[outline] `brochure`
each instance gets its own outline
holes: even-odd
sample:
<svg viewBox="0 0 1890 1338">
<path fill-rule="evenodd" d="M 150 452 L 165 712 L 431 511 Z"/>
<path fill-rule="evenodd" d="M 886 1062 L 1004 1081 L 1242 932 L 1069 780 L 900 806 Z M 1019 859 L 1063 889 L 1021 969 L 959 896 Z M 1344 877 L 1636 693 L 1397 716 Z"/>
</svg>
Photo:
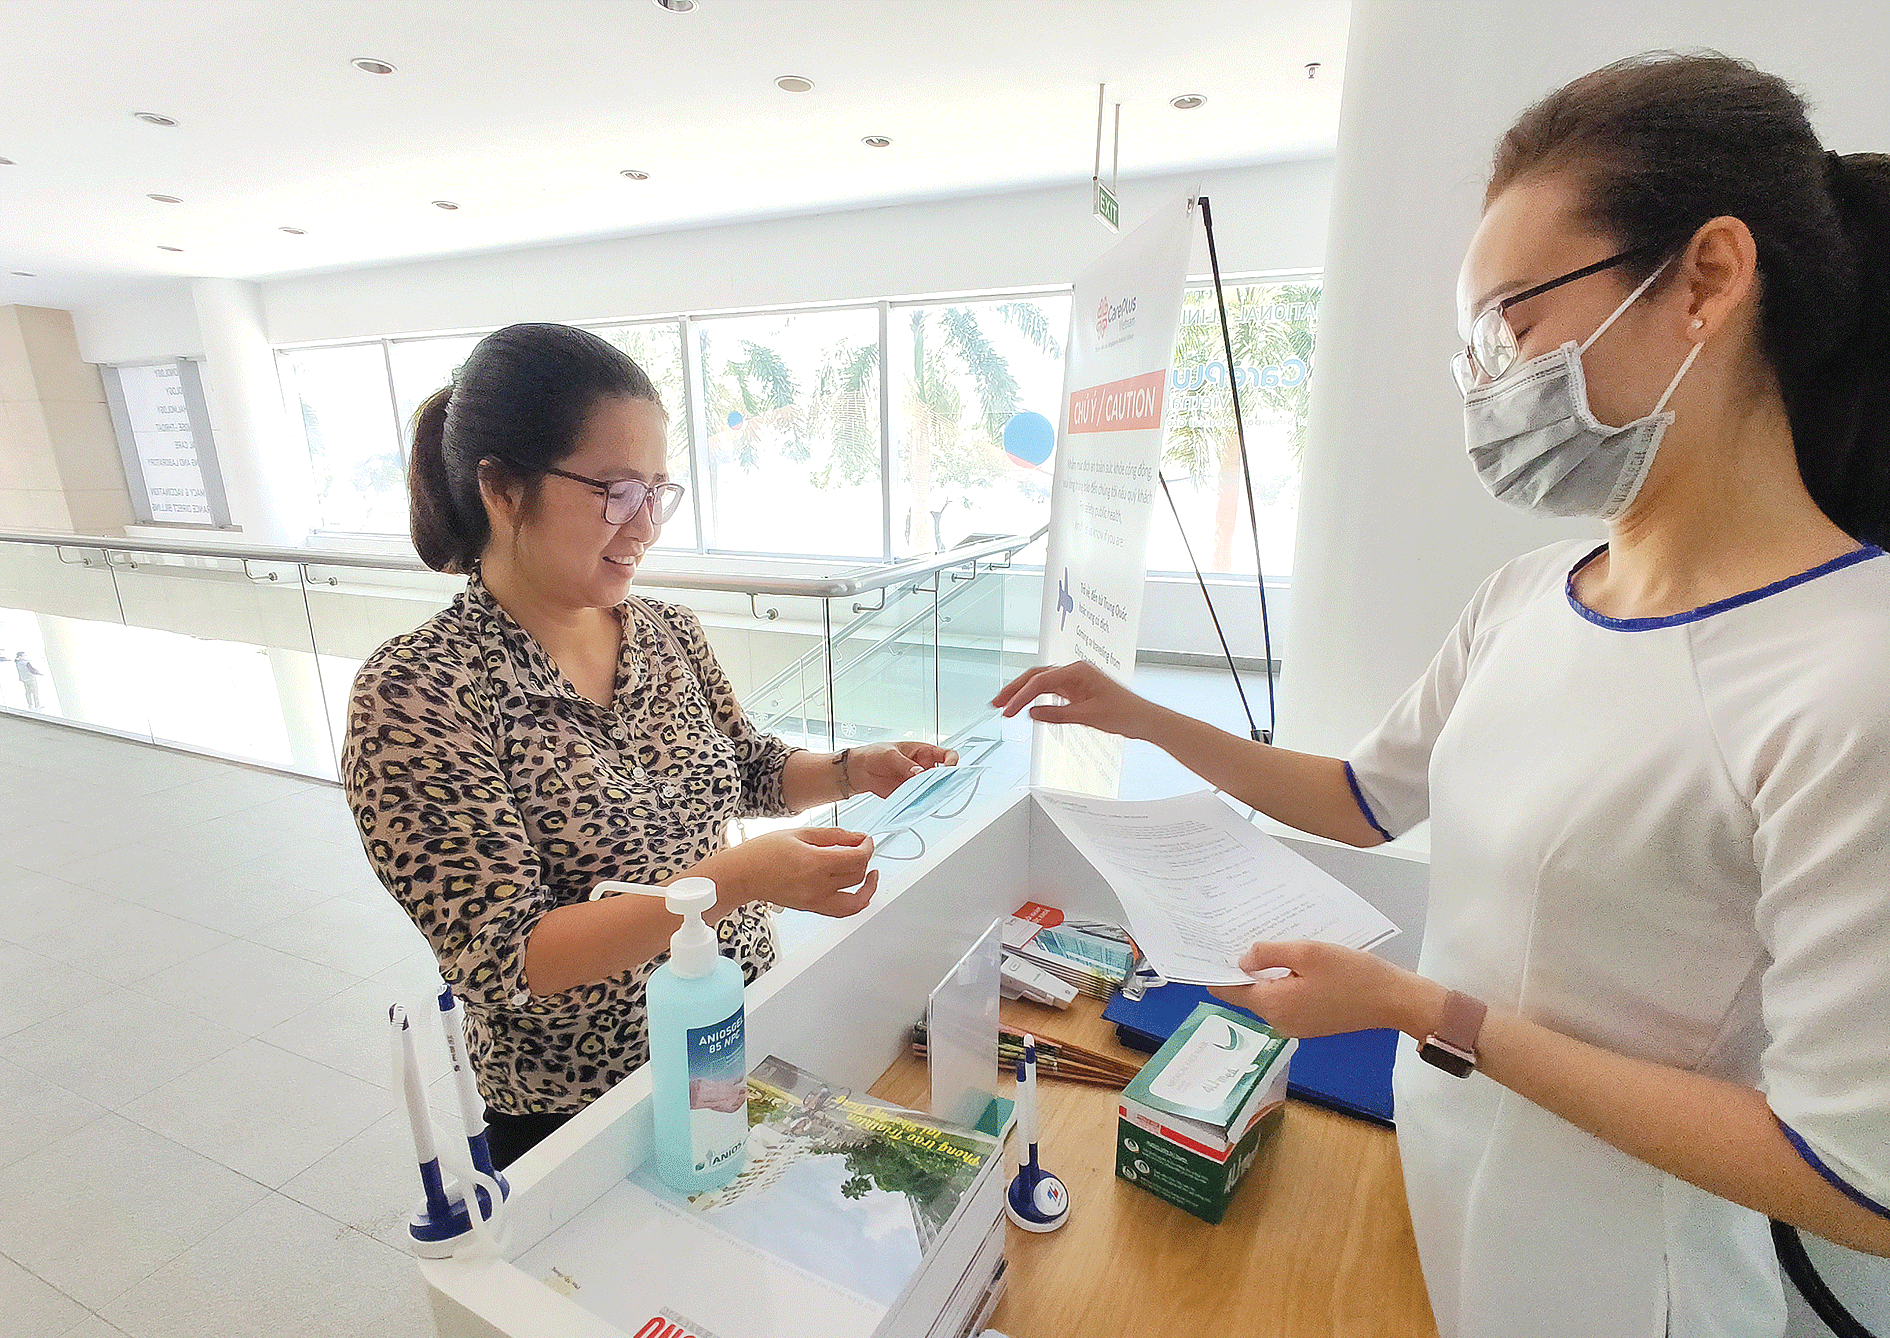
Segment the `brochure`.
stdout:
<svg viewBox="0 0 1890 1338">
<path fill-rule="evenodd" d="M 1093 997 L 1106 1000 L 1129 975 L 1135 960 L 1135 946 L 1119 928 L 1090 923 L 1068 923 L 1059 910 L 1030 901 L 1013 913 L 1004 929 L 1004 951 L 1040 968 Z"/>
<path fill-rule="evenodd" d="M 972 1190 L 1002 1169 L 998 1142 L 921 1114 L 860 1099 L 770 1055 L 748 1077 L 749 1146 L 746 1168 L 723 1188 L 686 1197 L 663 1186 L 650 1159 L 577 1217 L 517 1260 L 519 1266 L 630 1335 L 660 1317 L 684 1331 L 726 1338 L 771 1338 L 775 1335 L 865 1335 L 886 1331 L 920 1274 L 940 1248 Z M 980 1239 L 991 1224 L 982 1221 L 968 1228 Z M 935 1317 L 917 1318 L 922 1335 Z"/>
</svg>

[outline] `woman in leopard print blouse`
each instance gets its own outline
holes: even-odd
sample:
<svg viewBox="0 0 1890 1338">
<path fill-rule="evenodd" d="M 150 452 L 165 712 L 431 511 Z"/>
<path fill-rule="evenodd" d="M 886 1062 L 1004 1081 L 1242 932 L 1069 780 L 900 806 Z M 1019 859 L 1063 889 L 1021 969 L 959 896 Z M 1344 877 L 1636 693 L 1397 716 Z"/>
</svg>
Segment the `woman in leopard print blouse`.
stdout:
<svg viewBox="0 0 1890 1338">
<path fill-rule="evenodd" d="M 646 1060 L 645 987 L 679 921 L 650 897 L 587 898 L 601 879 L 659 883 L 684 874 L 714 878 L 721 896 L 712 915 L 723 948 L 753 981 L 775 958 L 768 903 L 839 916 L 864 909 L 877 885 L 867 836 L 828 828 L 769 833 L 730 848 L 725 829 L 734 817 L 784 814 L 867 790 L 884 796 L 925 766 L 956 763 L 956 756 L 926 743 L 881 744 L 818 756 L 760 732 L 746 719 L 694 615 L 684 608 L 629 596 L 632 573 L 682 494 L 666 473 L 667 420 L 648 376 L 622 353 L 590 333 L 557 325 L 514 325 L 481 340 L 456 378 L 416 414 L 410 479 L 414 544 L 430 567 L 469 574 L 466 590 L 447 610 L 375 651 L 354 681 L 342 778 L 372 865 L 433 945 L 444 978 L 466 1005 L 469 1049 L 489 1108 L 494 1161 L 506 1164 Z"/>
</svg>

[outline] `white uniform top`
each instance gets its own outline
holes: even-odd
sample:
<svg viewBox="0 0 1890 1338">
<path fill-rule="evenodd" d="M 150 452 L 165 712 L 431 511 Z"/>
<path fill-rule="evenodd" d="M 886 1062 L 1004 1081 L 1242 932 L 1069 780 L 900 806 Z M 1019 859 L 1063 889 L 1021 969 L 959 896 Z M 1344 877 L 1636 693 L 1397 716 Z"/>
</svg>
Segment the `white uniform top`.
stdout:
<svg viewBox="0 0 1890 1338">
<path fill-rule="evenodd" d="M 1613 620 L 1582 607 L 1569 586 L 1586 545 L 1548 547 L 1515 561 L 1485 582 L 1431 666 L 1349 760 L 1361 807 L 1387 835 L 1433 819 L 1431 892 L 1420 970 L 1430 978 L 1566 1034 L 1621 1053 L 1759 1088 L 1807 1162 L 1854 1199 L 1890 1217 L 1890 559 L 1870 547 L 1764 589 L 1670 618 Z M 1399 1143 L 1417 1243 L 1440 1332 L 1460 1338 L 1777 1336 L 1784 1328 L 1783 1294 L 1764 1219 L 1625 1155 L 1479 1074 L 1458 1081 L 1401 1047 L 1394 1082 Z"/>
</svg>

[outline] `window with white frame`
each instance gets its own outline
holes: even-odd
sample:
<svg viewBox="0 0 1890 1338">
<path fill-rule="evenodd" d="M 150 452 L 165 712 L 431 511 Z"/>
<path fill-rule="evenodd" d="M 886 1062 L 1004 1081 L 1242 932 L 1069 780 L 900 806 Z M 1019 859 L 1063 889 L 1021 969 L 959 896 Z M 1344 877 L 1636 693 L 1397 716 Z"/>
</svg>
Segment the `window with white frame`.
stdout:
<svg viewBox="0 0 1890 1338">
<path fill-rule="evenodd" d="M 393 397 L 395 417 L 402 444 L 411 444 L 414 417 L 420 406 L 438 390 L 452 383 L 459 369 L 483 336 L 478 334 L 396 339 L 385 341 L 388 370 L 388 383 Z"/>
<path fill-rule="evenodd" d="M 1268 578 L 1290 576 L 1297 515 L 1301 455 L 1305 439 L 1321 283 L 1317 273 L 1224 283 L 1227 320 L 1260 528 L 1259 552 Z M 1162 471 L 1195 558 L 1204 572 L 1252 576 L 1256 568 L 1253 531 L 1246 502 L 1220 314 L 1212 285 L 1191 285 L 1186 293 L 1169 388 Z M 1150 534 L 1147 567 L 1153 571 L 1188 571 L 1190 566 L 1182 534 L 1160 504 Z"/>
<path fill-rule="evenodd" d="M 794 556 L 892 558 L 940 550 L 974 533 L 1027 533 L 1047 520 L 1071 297 L 1063 290 L 590 325 L 648 371 L 670 416 L 670 473 L 692 493 L 663 534 L 663 548 Z M 278 355 L 286 401 L 303 428 L 318 484 L 321 529 L 398 535 L 406 531 L 405 448 L 414 409 L 454 375 L 482 334 L 471 333 L 283 350 Z M 1228 280 L 1227 314 L 1261 527 L 1260 558 L 1269 577 L 1289 575 L 1317 326 L 1321 276 L 1309 273 Z M 1218 309 L 1211 284 L 1188 286 L 1171 381 L 1163 469 L 1197 561 L 1212 574 L 1251 575 L 1255 565 Z M 1155 571 L 1184 571 L 1190 564 L 1174 521 L 1159 513 L 1151 530 L 1148 566 Z"/>
<path fill-rule="evenodd" d="M 392 401 L 384 346 L 378 343 L 301 349 L 278 354 L 278 368 L 284 384 L 284 398 L 291 420 L 303 430 L 314 478 L 319 529 L 354 533 L 405 533 L 408 519 L 403 443 Z"/>
<path fill-rule="evenodd" d="M 878 308 L 862 307 L 705 318 L 689 322 L 702 420 L 700 510 L 712 548 L 737 552 L 878 558 L 885 548 L 881 487 L 880 341 Z"/>
<path fill-rule="evenodd" d="M 972 533 L 1029 533 L 1049 519 L 1051 457 L 1063 380 L 1063 342 L 1068 328 L 1070 297 L 1059 294 L 893 306 L 889 312 L 887 356 L 891 382 L 892 476 L 890 517 L 893 556 L 941 551 Z"/>
</svg>

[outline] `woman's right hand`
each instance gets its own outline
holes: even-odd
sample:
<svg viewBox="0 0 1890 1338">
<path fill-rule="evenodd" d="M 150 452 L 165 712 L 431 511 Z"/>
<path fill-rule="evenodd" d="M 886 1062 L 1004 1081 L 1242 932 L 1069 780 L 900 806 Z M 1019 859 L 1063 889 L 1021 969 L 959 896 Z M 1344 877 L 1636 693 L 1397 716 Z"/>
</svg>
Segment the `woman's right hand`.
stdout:
<svg viewBox="0 0 1890 1338">
<path fill-rule="evenodd" d="M 867 868 L 875 845 L 869 836 L 836 828 L 803 828 L 765 833 L 714 853 L 692 872 L 716 879 L 719 889 L 736 892 L 743 901 L 758 900 L 832 917 L 856 915 L 869 904 L 878 884 L 878 871 Z"/>
<path fill-rule="evenodd" d="M 1032 706 L 1028 712 L 1033 720 L 1056 724 L 1073 723 L 1128 737 L 1143 738 L 1156 708 L 1093 665 L 1081 660 L 1060 666 L 1031 668 L 1003 688 L 991 703 L 1010 719 L 1038 696 L 1051 695 L 1063 698 L 1065 703 Z"/>
</svg>

